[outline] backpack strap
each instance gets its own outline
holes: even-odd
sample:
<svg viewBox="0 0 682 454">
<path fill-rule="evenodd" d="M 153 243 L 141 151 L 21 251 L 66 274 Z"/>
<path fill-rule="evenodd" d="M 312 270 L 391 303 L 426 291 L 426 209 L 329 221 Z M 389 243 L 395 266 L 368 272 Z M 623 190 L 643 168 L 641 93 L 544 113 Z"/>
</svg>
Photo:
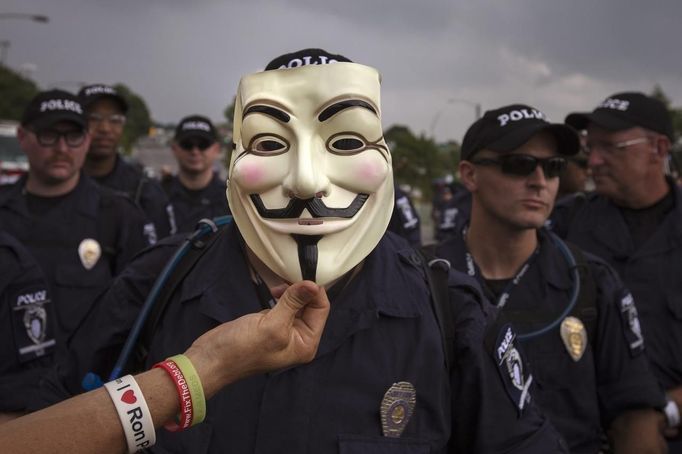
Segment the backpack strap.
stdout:
<svg viewBox="0 0 682 454">
<path fill-rule="evenodd" d="M 227 230 L 223 228 L 215 231 L 211 230 L 202 237 L 198 239 L 187 238 L 190 242 L 189 248 L 181 259 L 172 270 L 162 289 L 158 295 L 154 304 L 145 322 L 135 349 L 135 363 L 142 366 L 147 357 L 153 336 L 157 326 L 173 294 L 177 289 L 181 283 L 194 267 L 199 260 L 210 248 L 215 241 Z"/>
<path fill-rule="evenodd" d="M 581 285 L 580 290 L 576 304 L 572 312 L 572 314 L 581 320 L 585 326 L 590 342 L 594 341 L 597 330 L 598 311 L 596 302 L 597 298 L 597 287 L 595 279 L 587 262 L 584 252 L 577 246 L 569 242 L 565 242 L 575 259 L 577 268 L 580 278 Z"/>
<path fill-rule="evenodd" d="M 449 371 L 454 363 L 454 345 L 455 337 L 454 316 L 449 299 L 448 275 L 451 265 L 447 260 L 435 257 L 426 250 L 420 250 L 421 262 L 422 266 L 431 295 L 430 302 L 440 330 L 446 366 Z"/>
<path fill-rule="evenodd" d="M 106 256 L 113 274 L 115 267 L 115 259 L 118 253 L 117 243 L 118 229 L 119 224 L 111 221 L 120 217 L 120 211 L 116 210 L 116 202 L 112 199 L 119 196 L 115 192 L 100 186 L 100 194 L 99 211 L 96 219 L 98 239 L 102 252 Z"/>
<path fill-rule="evenodd" d="M 144 186 L 148 182 L 148 178 L 144 172 L 142 172 L 139 179 L 135 190 L 133 194 L 131 194 L 134 202 L 137 206 L 141 206 L 140 203 Z"/>
</svg>

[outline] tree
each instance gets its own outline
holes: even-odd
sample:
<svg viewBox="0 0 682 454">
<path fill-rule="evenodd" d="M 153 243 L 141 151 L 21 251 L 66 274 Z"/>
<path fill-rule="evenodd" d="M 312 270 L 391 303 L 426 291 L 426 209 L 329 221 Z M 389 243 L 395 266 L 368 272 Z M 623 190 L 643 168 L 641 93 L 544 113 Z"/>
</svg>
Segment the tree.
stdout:
<svg viewBox="0 0 682 454">
<path fill-rule="evenodd" d="M 38 87 L 33 81 L 22 76 L 4 65 L 0 64 L 0 119 L 20 120 L 24 110 L 28 103 L 39 91 Z"/>
<path fill-rule="evenodd" d="M 682 137 L 682 108 L 673 107 L 670 99 L 665 93 L 662 88 L 659 84 L 655 84 L 655 85 L 650 95 L 664 103 L 669 110 L 671 115 L 673 126 L 673 130 L 676 141 Z"/>
<path fill-rule="evenodd" d="M 433 140 L 422 135 L 416 137 L 407 126 L 395 125 L 386 130 L 385 139 L 391 151 L 394 168 L 394 179 L 401 184 L 407 184 L 414 188 L 420 189 L 426 200 L 430 199 L 432 191 L 432 184 L 433 180 L 455 172 L 459 151 L 459 145 L 453 142 L 438 146 Z"/>
<path fill-rule="evenodd" d="M 665 93 L 659 84 L 656 83 L 651 93 L 651 96 L 663 102 L 668 108 L 670 112 L 673 125 L 674 139 L 671 156 L 672 160 L 671 165 L 672 169 L 671 170 L 674 176 L 677 177 L 682 173 L 682 143 L 679 142 L 682 137 L 682 108 L 678 108 L 672 107 L 670 99 Z"/>
<path fill-rule="evenodd" d="M 135 141 L 141 137 L 148 135 L 152 122 L 148 108 L 143 98 L 141 97 L 124 84 L 118 82 L 114 87 L 126 100 L 128 107 L 126 125 L 121 142 L 125 154 L 130 154 Z"/>
<path fill-rule="evenodd" d="M 233 96 L 231 103 L 224 109 L 223 113 L 226 120 L 226 128 L 228 128 L 231 132 L 233 125 L 234 114 L 236 101 L 236 96 Z"/>
</svg>

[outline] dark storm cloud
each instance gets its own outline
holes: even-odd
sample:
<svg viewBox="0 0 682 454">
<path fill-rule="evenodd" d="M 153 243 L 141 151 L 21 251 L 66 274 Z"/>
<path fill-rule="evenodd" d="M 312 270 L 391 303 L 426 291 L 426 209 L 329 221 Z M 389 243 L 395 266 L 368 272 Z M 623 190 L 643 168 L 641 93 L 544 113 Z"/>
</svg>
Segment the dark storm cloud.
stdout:
<svg viewBox="0 0 682 454">
<path fill-rule="evenodd" d="M 682 69 L 677 49 L 678 21 L 682 15 L 682 2 L 675 0 L 642 2 L 629 0 L 571 1 L 529 0 L 429 1 L 400 0 L 362 1 L 315 0 L 187 1 L 174 0 L 120 1 L 54 0 L 5 0 L 0 11 L 42 13 L 51 16 L 49 25 L 10 20 L 0 21 L 0 40 L 11 40 L 8 63 L 16 69 L 25 63 L 35 64 L 34 78 L 44 87 L 59 84 L 74 91 L 80 82 L 123 82 L 145 97 L 155 119 L 172 122 L 192 111 L 220 120 L 224 106 L 231 100 L 241 75 L 262 69 L 272 57 L 305 47 L 321 47 L 378 68 L 383 74 L 383 123 L 403 123 L 418 132 L 433 133 L 440 139 L 459 139 L 473 118 L 474 104 L 480 104 L 484 110 L 512 102 L 525 102 L 541 108 L 555 120 L 561 120 L 568 111 L 588 109 L 608 94 L 625 89 L 649 91 L 658 81 L 675 104 L 682 104 Z"/>
</svg>

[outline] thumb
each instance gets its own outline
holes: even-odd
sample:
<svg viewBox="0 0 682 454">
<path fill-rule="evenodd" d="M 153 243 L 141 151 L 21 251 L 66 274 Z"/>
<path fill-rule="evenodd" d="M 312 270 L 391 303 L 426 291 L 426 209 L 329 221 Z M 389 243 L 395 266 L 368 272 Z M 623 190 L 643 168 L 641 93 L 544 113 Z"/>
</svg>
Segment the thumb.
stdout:
<svg viewBox="0 0 682 454">
<path fill-rule="evenodd" d="M 301 281 L 293 284 L 282 294 L 274 308 L 270 311 L 270 316 L 282 322 L 287 321 L 291 323 L 301 309 L 315 300 L 321 291 L 319 286 L 310 281 Z"/>
</svg>

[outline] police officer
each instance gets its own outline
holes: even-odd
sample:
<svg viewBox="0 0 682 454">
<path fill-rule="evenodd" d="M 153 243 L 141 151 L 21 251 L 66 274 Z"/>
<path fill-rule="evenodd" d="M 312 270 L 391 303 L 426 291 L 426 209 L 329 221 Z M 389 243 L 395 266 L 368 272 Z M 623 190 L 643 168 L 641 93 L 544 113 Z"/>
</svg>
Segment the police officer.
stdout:
<svg viewBox="0 0 682 454">
<path fill-rule="evenodd" d="M 55 346 L 52 305 L 46 281 L 40 268 L 28 251 L 8 233 L 0 230 L 0 396 L 0 424 L 25 412 L 28 405 L 27 398 L 37 388 L 38 382 L 51 365 Z"/>
<path fill-rule="evenodd" d="M 682 403 L 682 282 L 679 277 L 682 261 L 681 191 L 664 173 L 664 164 L 670 152 L 673 130 L 670 115 L 664 103 L 638 92 L 624 92 L 610 96 L 589 113 L 575 113 L 568 116 L 566 122 L 578 129 L 587 129 L 586 146 L 596 194 L 558 206 L 554 218 L 556 231 L 572 242 L 604 259 L 617 270 L 634 297 L 640 317 L 625 298 L 618 311 L 632 323 L 630 342 L 635 345 L 645 338 L 648 356 L 654 373 L 668 394 L 669 402 L 666 411 L 670 425 L 679 425 L 679 408 Z M 682 443 L 678 442 L 669 452 L 682 452 Z"/>
<path fill-rule="evenodd" d="M 37 94 L 25 109 L 17 135 L 20 146 L 27 156 L 30 167 L 27 175 L 0 192 L 0 227 L 9 232 L 27 248 L 41 267 L 47 280 L 56 318 L 55 329 L 58 350 L 66 348 L 64 342 L 85 315 L 96 295 L 108 286 L 113 276 L 119 273 L 135 253 L 149 245 L 143 234 L 145 221 L 143 213 L 129 200 L 99 186 L 80 172 L 90 142 L 84 110 L 78 98 L 66 91 L 52 90 Z"/>
<path fill-rule="evenodd" d="M 128 163 L 119 155 L 118 150 L 123 135 L 128 107 L 126 100 L 114 87 L 101 84 L 94 84 L 82 88 L 78 95 L 87 112 L 91 140 L 84 166 L 84 172 L 100 184 L 128 195 L 144 212 L 151 222 L 146 226 L 145 233 L 152 244 L 159 239 L 176 232 L 172 207 L 158 182 L 148 177 L 138 168 Z"/>
<path fill-rule="evenodd" d="M 395 197 L 393 213 L 387 229 L 405 238 L 411 244 L 416 247 L 421 247 L 421 224 L 419 216 L 408 194 L 404 191 L 396 184 L 394 188 Z"/>
<path fill-rule="evenodd" d="M 461 228 L 469 222 L 471 207 L 471 193 L 465 187 L 461 187 L 444 200 L 442 201 L 435 224 L 436 232 L 435 237 L 438 242 L 443 241 L 453 235 L 457 235 Z"/>
<path fill-rule="evenodd" d="M 559 183 L 559 175 L 566 167 L 566 157 L 579 152 L 578 135 L 569 126 L 549 123 L 543 113 L 530 106 L 515 104 L 488 111 L 468 129 L 463 140 L 459 170 L 462 181 L 472 194 L 471 223 L 456 236 L 439 245 L 436 255 L 448 259 L 455 268 L 476 278 L 490 297 L 516 327 L 523 348 L 533 368 L 533 393 L 537 402 L 568 442 L 572 453 L 597 453 L 600 448 L 600 426 L 609 433 L 615 453 L 665 452 L 665 443 L 659 429 L 664 417 L 655 408 L 663 409 L 663 393 L 649 370 L 641 345 L 634 345 L 631 324 L 621 314 L 622 300 L 633 300 L 612 268 L 596 257 L 569 249 L 543 226 L 552 209 Z M 576 276 L 576 259 L 585 272 Z"/>
<path fill-rule="evenodd" d="M 503 383 L 528 377 L 517 351 L 513 333 L 508 327 L 496 333 L 490 345 L 483 344 L 486 321 L 495 310 L 483 300 L 475 283 L 460 274 L 452 274 L 442 289 L 453 316 L 436 319 L 425 278 L 425 266 L 405 242 L 386 230 L 394 201 L 390 153 L 382 135 L 379 96 L 380 79 L 378 71 L 318 49 L 308 49 L 274 59 L 263 71 L 242 78 L 235 107 L 234 152 L 231 159 L 228 195 L 235 222 L 219 233 L 170 298 L 149 343 L 148 365 L 189 346 L 195 337 L 221 323 L 271 306 L 270 290 L 283 283 L 311 279 L 327 288 L 332 308 L 316 358 L 309 364 L 247 379 L 218 392 L 208 404 L 207 420 L 196 429 L 176 434 L 158 433 L 157 447 L 184 452 L 428 452 L 566 452 L 559 437 L 526 395 L 507 395 Z M 79 365 L 88 364 L 99 374 L 107 374 L 112 365 L 109 353 L 119 347 L 157 273 L 176 248 L 174 242 L 165 242 L 140 255 L 103 298 L 99 308 L 77 334 L 90 339 L 88 347 L 74 352 Z M 61 383 L 73 391 L 86 369 L 74 370 Z M 443 339 L 438 320 L 452 327 L 454 336 Z M 516 372 L 500 375 L 499 360 Z M 98 320 L 118 320 L 97 330 Z"/>
<path fill-rule="evenodd" d="M 171 147 L 178 164 L 178 172 L 176 176 L 170 176 L 162 181 L 162 185 L 172 205 L 178 232 L 190 232 L 194 230 L 198 221 L 204 218 L 212 219 L 216 217 L 226 215 L 230 213 L 225 195 L 226 186 L 214 170 L 215 161 L 220 157 L 221 149 L 216 130 L 208 118 L 198 115 L 191 115 L 182 119 L 176 128 Z"/>
<path fill-rule="evenodd" d="M 581 132 L 579 136 L 581 143 L 581 149 L 575 156 L 566 157 L 567 167 L 560 176 L 559 187 L 557 195 L 557 202 L 566 197 L 571 197 L 576 194 L 583 193 L 592 189 L 592 185 L 589 173 L 587 156 L 584 152 L 584 143 L 586 139 L 586 135 Z"/>
</svg>

